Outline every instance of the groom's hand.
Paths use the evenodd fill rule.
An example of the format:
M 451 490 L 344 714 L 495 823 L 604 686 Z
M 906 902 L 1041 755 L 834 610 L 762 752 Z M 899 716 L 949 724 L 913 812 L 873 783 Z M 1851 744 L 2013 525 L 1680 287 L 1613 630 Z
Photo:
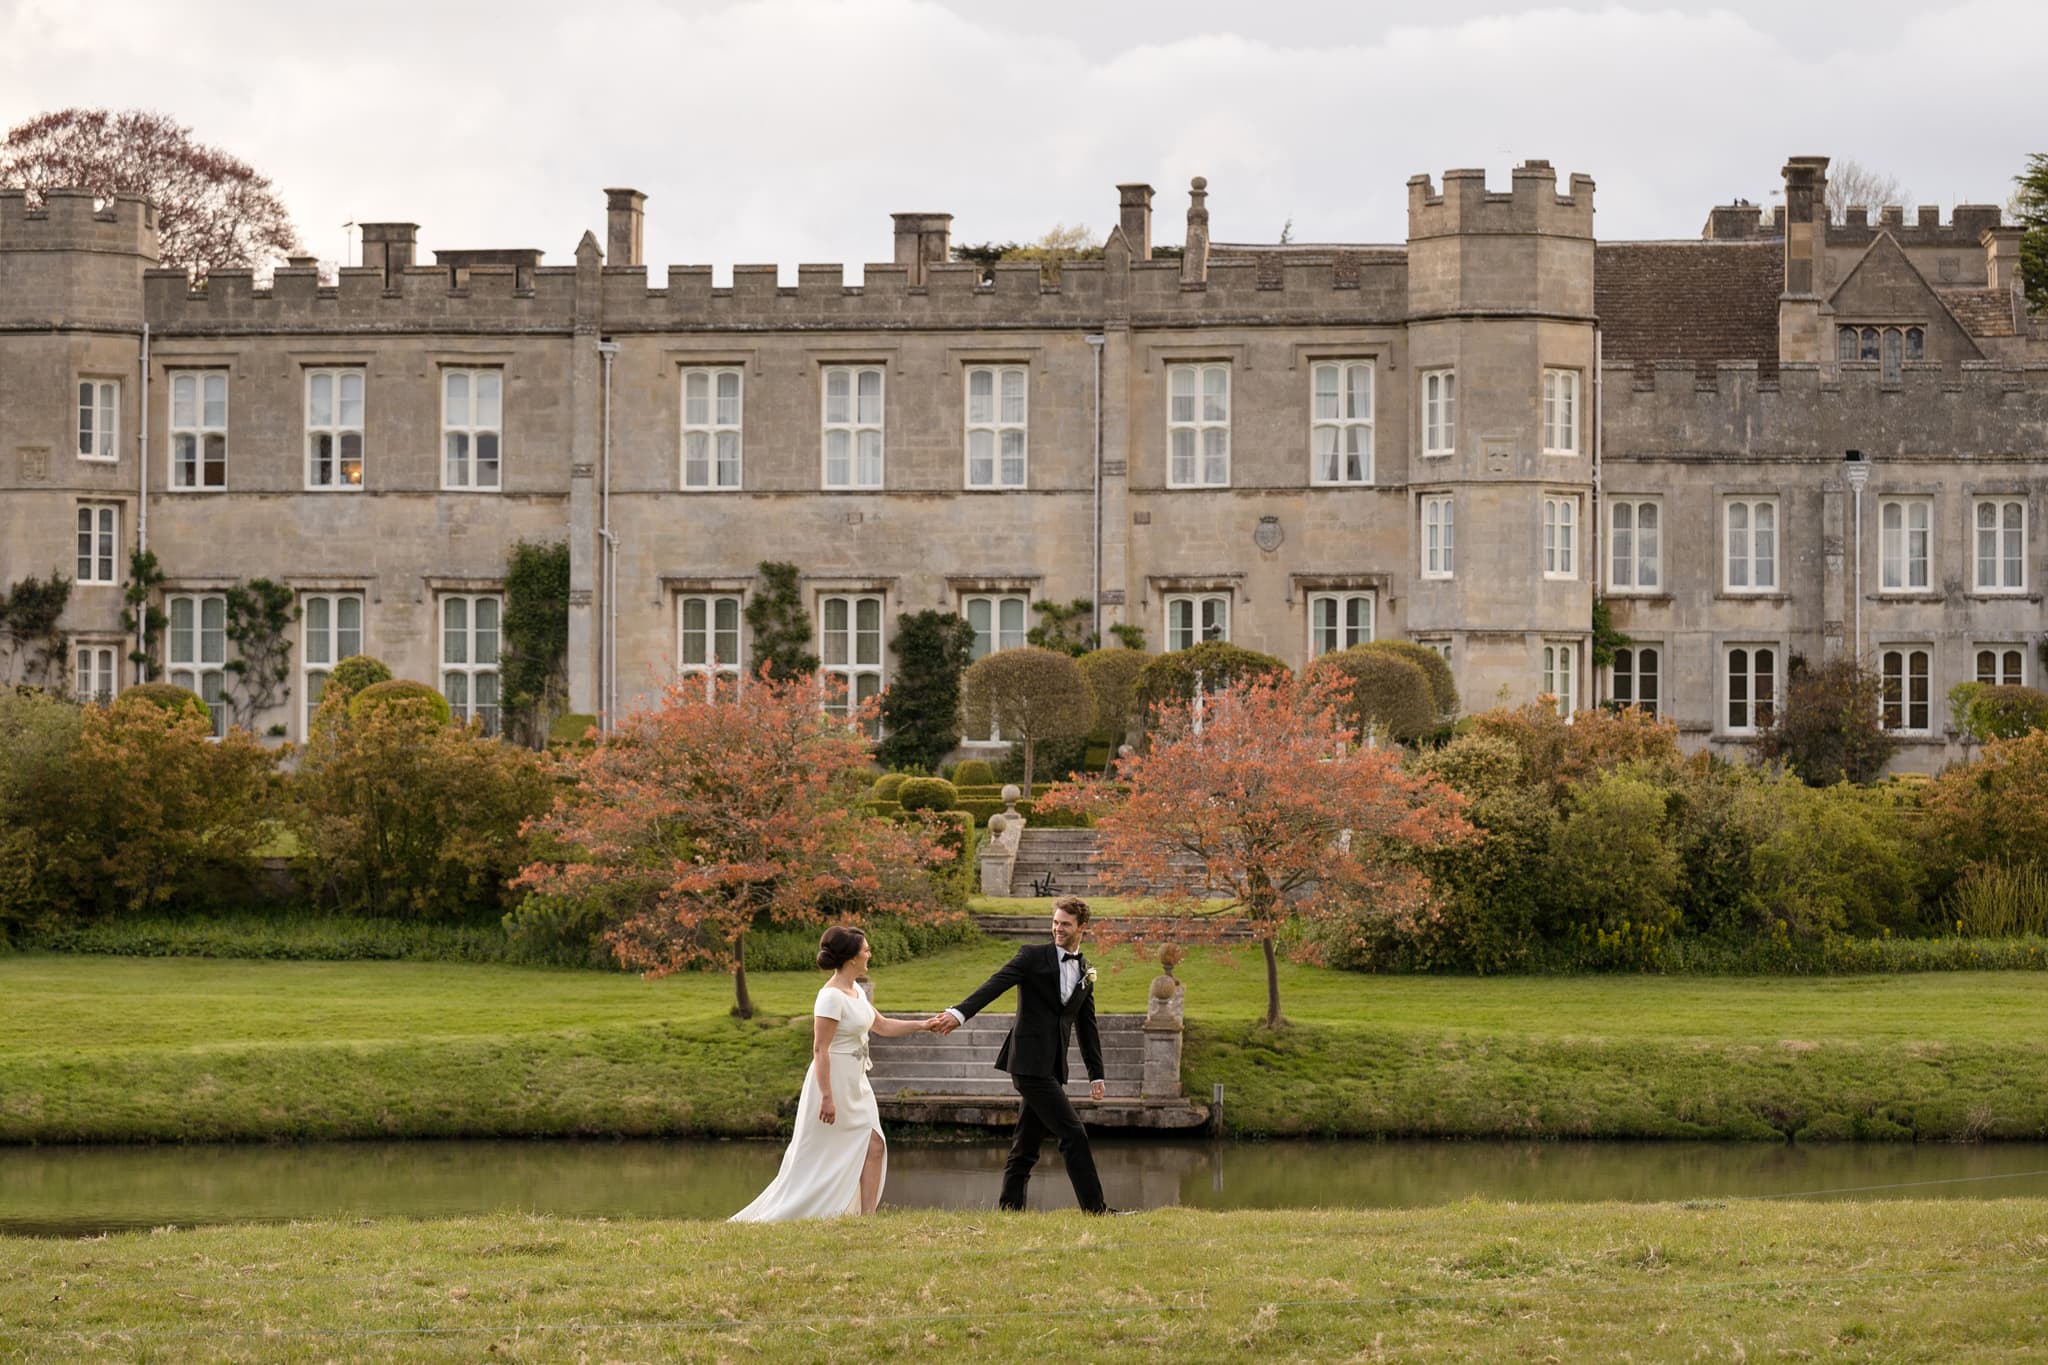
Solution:
M 959 1027 L 959 1020 L 949 1012 L 941 1012 L 927 1021 L 926 1028 L 941 1035 L 949 1034 Z
M 1106 1086 L 1104 1080 L 1094 1080 L 1090 1086 L 1090 1099 L 1099 1102 L 1105 1098 Z

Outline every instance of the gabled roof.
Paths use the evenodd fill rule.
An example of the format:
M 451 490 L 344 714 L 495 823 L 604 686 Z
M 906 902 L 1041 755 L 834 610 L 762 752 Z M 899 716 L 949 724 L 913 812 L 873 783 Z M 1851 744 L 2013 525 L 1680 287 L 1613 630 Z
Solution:
M 1595 250 L 1595 303 L 1605 356 L 1633 362 L 1644 374 L 1658 361 L 1691 360 L 1703 375 L 1711 375 L 1718 361 L 1756 361 L 1763 376 L 1775 376 L 1778 363 L 1778 300 L 1782 287 L 1782 242 L 1772 239 L 1757 241 L 1682 241 L 1597 243 Z
M 1938 289 L 1934 292 L 1973 337 L 2007 337 L 2019 335 L 2013 295 L 2010 291 L 1993 288 Z

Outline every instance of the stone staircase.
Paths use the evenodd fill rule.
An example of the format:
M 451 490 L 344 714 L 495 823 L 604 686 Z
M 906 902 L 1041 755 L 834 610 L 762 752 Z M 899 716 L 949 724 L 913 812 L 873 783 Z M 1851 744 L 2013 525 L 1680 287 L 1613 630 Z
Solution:
M 873 1038 L 870 1080 L 884 1117 L 895 1121 L 1008 1127 L 1015 1123 L 1020 1103 L 1006 1073 L 994 1070 L 994 1061 L 1015 1015 L 983 1013 L 948 1036 L 920 1033 L 898 1038 Z M 1207 1123 L 1208 1110 L 1179 1094 L 1179 1032 L 1149 1038 L 1143 1015 L 1102 1015 L 1097 1020 L 1103 1050 L 1106 1096 L 1101 1102 L 1088 1099 L 1089 1083 L 1078 1045 L 1070 1046 L 1068 1093 L 1085 1122 L 1104 1127 L 1191 1128 Z M 1147 1085 L 1148 1046 L 1153 1054 L 1151 1085 Z
M 1097 847 L 1096 831 L 1086 828 L 1040 828 L 1027 825 L 1018 843 L 1016 859 L 1012 869 L 1009 896 L 1026 898 L 1040 893 L 1033 888 L 1049 875 L 1057 882 L 1052 894 L 1088 896 L 1107 893 L 1096 877 L 1093 858 Z
M 1251 929 L 1245 920 L 1234 918 L 1205 921 L 1198 925 L 1166 915 L 1099 915 L 1090 922 L 1091 934 L 1102 940 L 1154 942 L 1185 941 L 1198 935 L 1201 942 L 1242 943 L 1254 941 Z M 1050 912 L 1012 913 L 977 912 L 972 916 L 976 926 L 989 937 L 1012 942 L 1044 942 L 1050 938 Z

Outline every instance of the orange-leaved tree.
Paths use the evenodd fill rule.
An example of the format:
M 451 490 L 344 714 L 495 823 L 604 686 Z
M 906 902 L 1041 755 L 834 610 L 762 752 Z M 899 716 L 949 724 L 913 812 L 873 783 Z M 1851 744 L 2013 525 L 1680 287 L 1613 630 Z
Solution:
M 735 1015 L 753 1016 L 745 972 L 745 937 L 756 925 L 813 923 L 882 912 L 932 924 L 958 915 L 937 894 L 931 869 L 953 857 L 931 827 L 873 816 L 863 806 L 873 768 L 861 727 L 873 720 L 873 700 L 842 716 L 822 710 L 815 678 L 776 679 L 766 669 L 742 683 L 726 679 L 711 696 L 696 676 L 670 683 L 658 705 L 626 716 L 615 733 L 574 762 L 572 783 L 551 812 L 528 826 L 558 849 L 557 857 L 527 866 L 517 883 L 538 895 L 605 907 L 613 923 L 606 940 L 620 962 L 658 977 L 692 965 L 721 963 L 735 976 Z
M 1462 798 L 1433 776 L 1404 769 L 1398 750 L 1370 746 L 1342 719 L 1343 681 L 1329 676 L 1304 678 L 1284 675 L 1244 677 L 1206 696 L 1199 706 L 1168 700 L 1155 707 L 1147 750 L 1119 761 L 1113 779 L 1076 782 L 1049 795 L 1041 806 L 1088 808 L 1096 813 L 1098 875 L 1116 889 L 1154 894 L 1166 912 L 1181 917 L 1185 938 L 1213 936 L 1226 916 L 1247 919 L 1263 950 L 1267 975 L 1267 1026 L 1281 1024 L 1276 938 L 1290 919 L 1301 917 L 1358 942 L 1388 923 L 1410 929 L 1438 910 L 1413 854 L 1474 835 L 1461 813 Z

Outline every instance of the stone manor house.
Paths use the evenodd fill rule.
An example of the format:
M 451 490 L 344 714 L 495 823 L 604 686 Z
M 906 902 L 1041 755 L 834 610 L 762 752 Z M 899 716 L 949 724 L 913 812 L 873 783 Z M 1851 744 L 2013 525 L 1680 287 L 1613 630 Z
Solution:
M 653 279 L 641 258 L 643 195 L 609 189 L 605 244 L 586 233 L 569 265 L 542 265 L 539 250 L 417 250 L 414 224 L 365 224 L 362 264 L 323 284 L 311 259 L 295 259 L 260 289 L 248 271 L 160 271 L 150 206 L 0 190 L 0 584 L 57 570 L 76 579 L 64 619 L 71 687 L 101 697 L 136 680 L 120 615 L 130 549 L 145 545 L 161 561 L 165 675 L 216 699 L 224 686 L 223 589 L 258 576 L 289 584 L 299 601 L 290 700 L 243 722 L 300 738 L 327 667 L 359 651 L 443 688 L 459 712 L 495 718 L 498 623 L 509 547 L 566 538 L 572 553 L 570 707 L 601 715 L 632 707 L 678 670 L 736 669 L 751 649 L 742 613 L 763 559 L 796 563 L 824 666 L 862 697 L 888 686 L 897 614 L 944 607 L 970 619 L 981 651 L 1021 644 L 1036 601 L 1092 600 L 1101 624 L 1135 623 L 1155 651 L 1223 638 L 1301 663 L 1373 637 L 1410 637 L 1446 654 L 1470 709 L 1554 694 L 1566 708 L 1614 702 L 1656 709 L 1697 744 L 1734 750 L 1766 723 L 1795 663 L 1853 653 L 1887 680 L 1886 723 L 1908 740 L 1897 766 L 1928 770 L 1957 752 L 1944 694 L 1958 681 L 2039 682 L 2048 468 L 2048 332 L 2026 316 L 2017 280 L 2019 233 L 1990 206 L 1826 214 L 1826 158 L 1793 157 L 1780 208 L 1714 207 L 1698 241 L 1598 241 L 1591 180 L 1531 160 L 1499 191 L 1476 169 L 1412 178 L 1404 243 L 1238 246 L 1209 240 L 1205 182 L 1192 182 L 1183 254 L 1155 260 L 1152 188 L 1124 184 L 1102 259 L 1064 265 L 954 263 L 946 213 L 895 214 L 893 260 L 861 269 L 735 265 L 729 288 L 698 264 Z M 1588 659 L 1596 596 L 1634 642 L 1601 670 Z

